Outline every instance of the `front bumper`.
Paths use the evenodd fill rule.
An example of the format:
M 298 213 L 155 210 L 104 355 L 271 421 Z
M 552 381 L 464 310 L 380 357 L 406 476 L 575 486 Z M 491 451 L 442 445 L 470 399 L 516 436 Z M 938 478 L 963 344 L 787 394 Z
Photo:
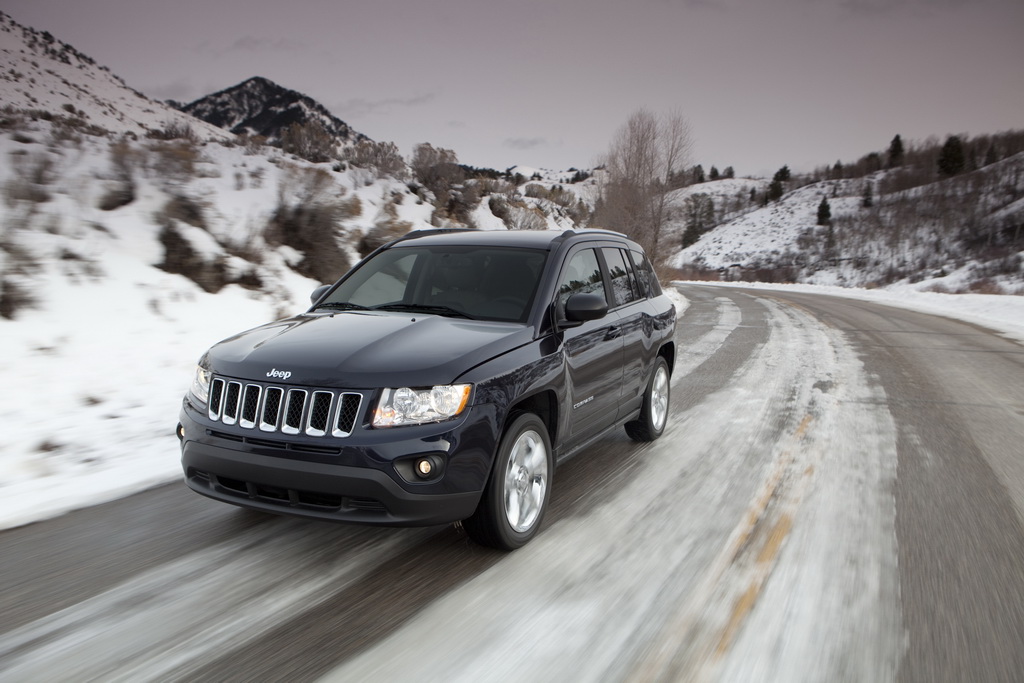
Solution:
M 186 398 L 180 414 L 182 461 L 186 484 L 196 492 L 219 501 L 269 512 L 332 521 L 391 526 L 420 526 L 451 523 L 473 515 L 489 475 L 496 444 L 493 414 L 484 407 L 469 408 L 464 416 L 448 423 L 374 430 L 361 429 L 346 439 L 331 440 L 334 452 L 318 452 L 315 447 L 326 442 L 300 437 L 279 437 L 275 443 L 249 431 L 213 422 Z M 444 464 L 440 477 L 424 482 L 406 480 L 395 465 L 431 455 Z

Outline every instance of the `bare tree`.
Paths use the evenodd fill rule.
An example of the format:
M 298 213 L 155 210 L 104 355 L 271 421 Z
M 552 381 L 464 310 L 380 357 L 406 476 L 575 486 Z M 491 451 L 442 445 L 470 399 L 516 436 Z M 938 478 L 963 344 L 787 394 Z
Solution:
M 691 145 L 689 125 L 679 112 L 660 118 L 646 109 L 638 109 L 617 133 L 605 160 L 606 178 L 592 224 L 621 231 L 640 243 L 655 262 L 662 259 L 659 248 L 662 230 L 667 220 L 670 188 L 669 179 L 687 163 Z

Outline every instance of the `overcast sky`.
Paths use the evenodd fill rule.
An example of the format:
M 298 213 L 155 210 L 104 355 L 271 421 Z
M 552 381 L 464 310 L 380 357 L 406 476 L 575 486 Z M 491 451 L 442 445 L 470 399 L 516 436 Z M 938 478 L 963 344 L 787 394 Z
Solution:
M 462 163 L 503 169 L 515 164 L 561 169 L 592 166 L 600 160 L 616 130 L 641 106 L 661 115 L 677 111 L 689 119 L 694 143 L 692 163 L 733 167 L 740 175 L 769 174 L 784 164 L 800 172 L 886 148 L 897 132 L 907 142 L 954 133 L 979 134 L 1024 127 L 1024 0 L 385 0 L 0 0 L 0 8 L 24 25 L 48 31 L 108 67 L 131 86 L 154 98 L 189 101 L 259 75 L 315 98 L 357 130 L 377 140 L 395 141 L 407 156 L 418 141 L 454 149 Z

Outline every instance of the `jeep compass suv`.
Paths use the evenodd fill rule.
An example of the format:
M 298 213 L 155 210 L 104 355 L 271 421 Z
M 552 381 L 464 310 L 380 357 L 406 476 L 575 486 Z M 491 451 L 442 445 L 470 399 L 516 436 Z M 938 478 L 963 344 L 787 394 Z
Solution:
M 181 409 L 179 432 L 186 485 L 205 496 L 250 508 L 326 520 L 384 525 L 431 525 L 460 521 L 476 541 L 507 550 L 522 546 L 537 533 L 549 501 L 554 466 L 621 425 L 634 440 L 653 440 L 662 434 L 668 415 L 670 376 L 674 361 L 675 308 L 662 292 L 643 249 L 620 234 L 602 231 L 511 231 L 431 230 L 414 232 L 375 251 L 334 284 L 316 289 L 308 312 L 247 331 L 218 343 L 203 355 Z

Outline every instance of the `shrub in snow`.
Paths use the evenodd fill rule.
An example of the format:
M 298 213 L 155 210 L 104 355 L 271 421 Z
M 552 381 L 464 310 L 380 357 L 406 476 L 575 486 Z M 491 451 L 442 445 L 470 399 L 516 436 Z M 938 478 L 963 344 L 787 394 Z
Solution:
M 493 194 L 489 197 L 488 206 L 492 214 L 507 224 L 507 220 L 509 215 L 509 204 L 501 195 Z
M 334 157 L 337 141 L 319 122 L 312 120 L 303 124 L 296 123 L 291 125 L 282 132 L 280 141 L 282 149 L 286 152 L 315 163 L 327 162 Z
M 159 142 L 152 145 L 149 150 L 154 154 L 151 160 L 151 169 L 167 188 L 185 184 L 196 177 L 196 164 L 200 159 L 199 149 L 192 143 L 186 140 L 175 140 L 168 142 Z
M 356 246 L 360 256 L 364 257 L 384 244 L 409 232 L 413 226 L 410 222 L 398 220 L 396 202 L 393 198 L 381 210 L 372 229 L 366 232 Z
M 202 231 L 190 226 L 182 226 L 172 218 L 165 222 L 159 234 L 159 239 L 164 248 L 164 261 L 157 266 L 169 273 L 182 274 L 197 284 L 206 292 L 215 293 L 219 291 L 226 285 L 228 280 L 219 247 L 209 235 L 207 240 L 197 239 L 195 233 Z M 196 244 L 201 241 L 206 244 Z
M 117 183 L 111 183 L 107 190 L 100 199 L 98 204 L 98 208 L 105 211 L 111 211 L 127 205 L 133 202 L 136 196 L 134 184 L 130 182 L 125 183 L 121 182 Z
M 442 205 L 436 207 L 432 221 L 436 226 L 441 224 L 437 221 L 445 219 L 458 222 L 470 227 L 475 227 L 471 213 L 479 205 L 481 197 L 479 189 L 473 182 L 452 187 L 447 194 L 447 198 Z
M 376 178 L 393 177 L 400 180 L 406 177 L 408 169 L 396 145 L 390 142 L 377 142 L 369 140 L 363 140 L 345 149 L 343 157 L 351 165 L 361 168 L 373 170 Z
M 0 278 L 0 317 L 9 320 L 13 320 L 21 309 L 34 307 L 37 302 L 30 292 L 29 288 L 13 278 Z
M 179 121 L 170 121 L 165 123 L 163 129 L 152 129 L 147 131 L 146 137 L 151 139 L 167 141 L 176 140 L 182 140 L 192 144 L 199 143 L 199 138 L 192 128 L 187 122 Z
M 156 224 L 165 225 L 172 220 L 177 220 L 198 228 L 207 229 L 207 225 L 204 215 L 204 207 L 197 201 L 184 195 L 177 194 L 171 196 L 160 212 L 154 217 Z
M 341 240 L 342 222 L 357 214 L 353 205 L 359 205 L 358 197 L 349 201 L 330 204 L 317 204 L 281 209 L 277 211 L 270 221 L 264 234 L 267 243 L 272 246 L 290 246 L 303 254 L 303 260 L 296 265 L 297 272 L 320 282 L 333 282 L 349 269 L 350 264 Z
M 509 230 L 545 230 L 548 226 L 547 218 L 543 212 L 537 207 L 530 207 L 510 206 L 508 218 L 505 221 L 506 225 Z
M 32 294 L 30 276 L 39 270 L 40 264 L 32 254 L 18 245 L 9 237 L 0 241 L 0 317 L 7 319 L 14 319 L 19 311 L 36 305 L 37 301 Z

